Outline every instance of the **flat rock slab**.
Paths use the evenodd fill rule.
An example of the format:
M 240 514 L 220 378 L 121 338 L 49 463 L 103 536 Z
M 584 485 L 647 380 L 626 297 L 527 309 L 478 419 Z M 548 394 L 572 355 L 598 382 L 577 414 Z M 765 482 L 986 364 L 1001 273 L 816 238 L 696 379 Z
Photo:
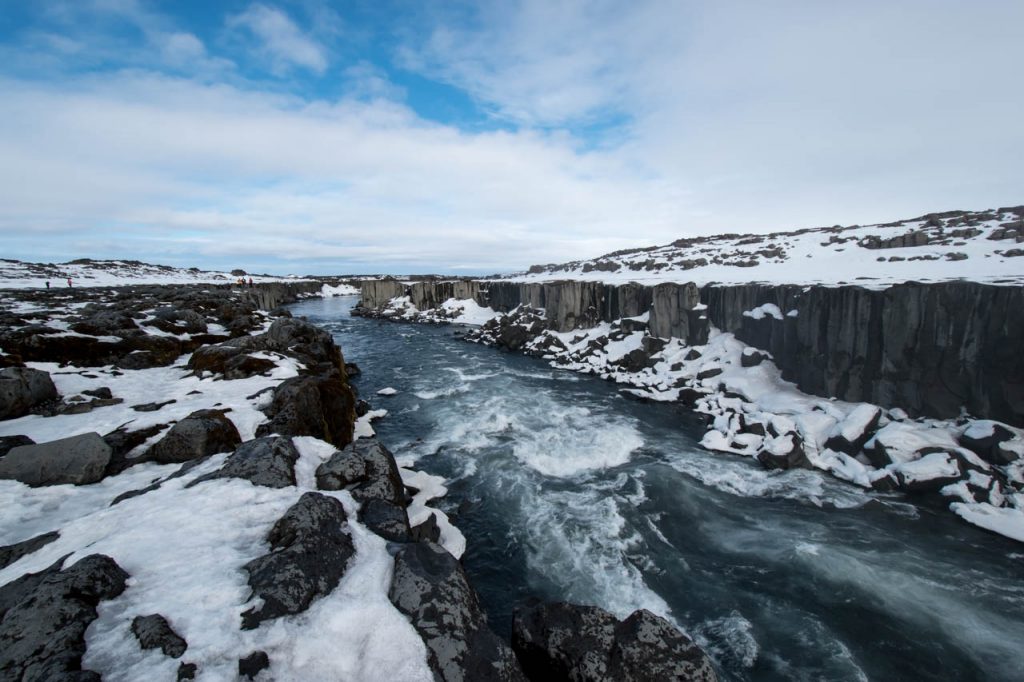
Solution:
M 102 479 L 112 456 L 112 448 L 96 433 L 88 433 L 45 443 L 19 446 L 12 449 L 0 461 L 0 479 L 14 479 L 34 487 L 50 485 L 69 484 L 80 485 L 94 483 Z

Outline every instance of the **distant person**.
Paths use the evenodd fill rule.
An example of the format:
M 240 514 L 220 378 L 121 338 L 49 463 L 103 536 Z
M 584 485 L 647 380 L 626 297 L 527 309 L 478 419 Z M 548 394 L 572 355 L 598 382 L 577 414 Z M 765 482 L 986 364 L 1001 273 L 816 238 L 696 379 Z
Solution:
M 251 288 L 253 288 L 254 284 L 254 282 L 252 278 L 250 277 L 248 280 L 248 286 Z
M 67 284 L 70 289 L 72 286 L 72 280 L 69 276 L 69 278 L 67 278 Z
M 45 282 L 46 289 L 50 289 L 50 282 L 51 281 L 47 280 Z

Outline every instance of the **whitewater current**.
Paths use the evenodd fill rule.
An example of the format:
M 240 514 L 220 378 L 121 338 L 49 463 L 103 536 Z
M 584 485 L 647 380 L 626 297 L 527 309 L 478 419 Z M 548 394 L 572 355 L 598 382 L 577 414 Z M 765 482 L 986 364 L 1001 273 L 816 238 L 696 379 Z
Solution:
M 291 310 L 328 329 L 364 374 L 352 380 L 363 398 L 390 414 L 374 424 L 380 439 L 404 463 L 447 478 L 448 494 L 439 504 L 468 538 L 464 563 L 497 632 L 508 635 L 514 606 L 534 597 L 599 605 L 622 617 L 641 607 L 668 618 L 707 649 L 724 680 L 1024 680 L 1024 546 L 963 523 L 940 504 L 898 494 L 871 494 L 813 471 L 767 472 L 751 459 L 705 451 L 697 444 L 704 430 L 694 415 L 680 406 L 642 403 L 626 398 L 614 384 L 549 367 L 542 361 L 467 343 L 454 336 L 460 328 L 400 324 L 350 317 L 355 297 L 297 303 Z M 393 397 L 375 394 L 384 387 L 398 391 Z

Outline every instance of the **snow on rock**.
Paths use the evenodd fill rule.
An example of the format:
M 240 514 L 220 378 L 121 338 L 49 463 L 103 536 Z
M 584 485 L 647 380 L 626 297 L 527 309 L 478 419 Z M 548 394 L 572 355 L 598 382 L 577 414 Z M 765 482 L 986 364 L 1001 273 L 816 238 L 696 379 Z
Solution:
M 386 396 L 394 396 L 399 392 L 395 388 L 391 387 L 387 387 L 376 391 L 377 395 Z
M 753 309 L 742 312 L 743 316 L 757 320 L 761 320 L 768 316 L 780 321 L 783 320 L 783 314 L 776 304 L 767 303 Z

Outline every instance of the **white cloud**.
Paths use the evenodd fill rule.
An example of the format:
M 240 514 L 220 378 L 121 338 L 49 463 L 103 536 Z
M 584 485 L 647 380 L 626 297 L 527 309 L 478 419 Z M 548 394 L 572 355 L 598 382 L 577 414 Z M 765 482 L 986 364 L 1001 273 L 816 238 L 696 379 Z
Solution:
M 324 73 L 328 65 L 328 58 L 326 48 L 304 32 L 281 10 L 261 4 L 253 4 L 241 13 L 228 18 L 228 27 L 244 29 L 259 41 L 258 51 L 269 61 L 276 73 L 283 74 L 293 67 L 301 67 L 319 74 Z

